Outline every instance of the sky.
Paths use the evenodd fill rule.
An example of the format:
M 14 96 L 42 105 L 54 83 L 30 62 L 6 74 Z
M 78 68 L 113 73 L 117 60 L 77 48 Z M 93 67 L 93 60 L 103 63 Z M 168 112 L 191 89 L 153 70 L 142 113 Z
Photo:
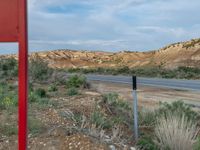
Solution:
M 92 50 L 99 50 L 116 52 L 124 50 L 135 51 L 145 51 L 158 49 L 168 44 L 200 37 L 200 16 L 199 14 L 200 0 L 28 0 L 28 8 L 29 42 L 29 51 L 38 51 L 60 49 Z M 0 43 L 0 53 L 17 53 L 17 44 L 5 44 Z

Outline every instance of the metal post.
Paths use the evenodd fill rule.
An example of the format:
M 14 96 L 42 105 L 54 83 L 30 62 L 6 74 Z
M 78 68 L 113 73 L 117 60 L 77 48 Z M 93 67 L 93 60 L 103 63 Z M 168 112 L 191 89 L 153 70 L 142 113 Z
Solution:
M 134 76 L 132 77 L 133 85 L 133 104 L 134 118 L 134 136 L 136 141 L 137 141 L 139 136 L 138 125 L 138 106 L 137 91 L 137 80 L 136 76 Z
M 28 47 L 28 42 L 27 23 L 27 0 L 19 0 L 19 7 L 20 5 L 19 14 L 19 72 L 18 77 L 19 75 L 19 91 L 18 89 L 19 95 L 19 105 L 18 109 L 19 114 L 19 118 L 18 125 L 19 123 L 18 140 L 18 149 L 21 150 L 26 150 L 27 148 L 27 111 L 28 91 Z
M 28 70 L 28 46 L 27 15 L 27 0 L 0 0 L 0 42 L 18 42 L 19 44 L 19 63 L 18 68 L 19 66 L 18 76 L 19 80 L 18 97 L 19 106 L 18 109 L 19 114 L 18 117 L 18 149 L 21 150 L 26 150 L 27 148 L 27 112 L 28 90 L 28 74 L 27 76 Z

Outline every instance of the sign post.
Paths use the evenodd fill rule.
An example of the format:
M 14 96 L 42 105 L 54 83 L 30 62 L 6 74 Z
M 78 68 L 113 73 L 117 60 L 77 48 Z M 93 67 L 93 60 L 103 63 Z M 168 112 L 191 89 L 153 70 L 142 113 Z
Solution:
M 137 141 L 139 136 L 138 125 L 138 106 L 137 91 L 137 77 L 136 76 L 132 76 L 132 80 L 133 94 L 133 102 L 134 116 L 134 136 L 136 141 Z
M 27 148 L 27 100 L 28 90 L 27 92 L 28 86 L 28 62 L 28 36 L 27 29 L 27 0 L 0 0 L 0 42 L 18 42 L 19 44 L 19 59 L 18 78 L 19 82 L 18 95 L 18 149 L 21 150 L 26 150 Z
M 28 82 L 28 43 L 27 24 L 27 0 L 19 0 L 19 7 L 20 7 L 18 11 L 19 11 L 19 76 L 19 91 L 18 89 L 19 95 L 19 104 L 18 108 L 19 116 L 19 129 L 18 134 L 19 150 L 26 150 L 27 148 L 27 108 Z

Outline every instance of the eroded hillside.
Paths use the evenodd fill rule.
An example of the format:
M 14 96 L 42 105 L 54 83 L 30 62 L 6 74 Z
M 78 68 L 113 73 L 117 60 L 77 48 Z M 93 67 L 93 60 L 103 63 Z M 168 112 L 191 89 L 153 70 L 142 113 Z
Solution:
M 167 68 L 175 68 L 181 66 L 196 67 L 200 67 L 200 39 L 195 39 L 185 42 L 181 42 L 169 45 L 161 49 L 147 52 L 134 52 L 124 51 L 116 53 L 108 52 L 86 51 L 67 50 L 44 51 L 45 52 L 31 53 L 30 58 L 40 57 L 41 58 L 48 62 L 51 67 L 62 68 L 79 68 L 79 67 L 83 68 L 106 67 L 116 67 L 127 66 L 131 68 L 135 67 L 148 66 L 161 66 Z M 5 56 L 0 57 L 14 57 L 17 59 L 16 55 L 9 55 Z

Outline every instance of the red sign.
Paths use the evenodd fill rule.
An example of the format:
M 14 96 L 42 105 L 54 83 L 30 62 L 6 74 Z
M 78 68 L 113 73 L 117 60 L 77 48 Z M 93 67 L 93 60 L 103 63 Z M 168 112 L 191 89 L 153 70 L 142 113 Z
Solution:
M 18 118 L 19 116 L 18 123 L 18 145 L 19 145 L 18 149 L 21 150 L 26 150 L 27 148 L 27 96 L 28 94 L 27 89 L 28 85 L 27 76 L 28 64 L 27 66 L 28 51 L 27 20 L 27 0 L 0 0 L 0 42 L 18 42 L 19 44 L 19 71 L 18 76 L 19 80 L 18 97 L 19 106 L 18 109 Z
M 0 41 L 3 42 L 17 42 L 18 38 L 18 28 L 19 30 L 18 19 L 18 0 L 0 0 Z

